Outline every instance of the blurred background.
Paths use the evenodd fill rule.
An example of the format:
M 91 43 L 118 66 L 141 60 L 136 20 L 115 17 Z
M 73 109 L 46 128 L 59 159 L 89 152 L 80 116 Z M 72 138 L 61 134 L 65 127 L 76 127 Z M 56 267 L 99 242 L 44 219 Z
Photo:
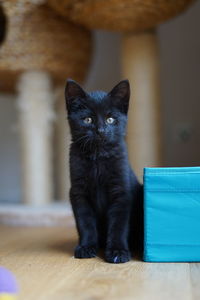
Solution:
M 138 175 L 142 180 L 142 167 L 149 166 L 199 166 L 200 144 L 200 39 L 200 1 L 191 3 L 170 16 L 164 18 L 156 23 L 134 31 L 123 27 L 118 30 L 114 25 L 107 28 L 99 28 L 97 15 L 97 26 L 91 22 L 91 11 L 82 11 L 89 14 L 87 24 L 80 20 L 85 16 L 75 15 L 69 22 L 79 25 L 59 25 L 56 32 L 56 22 L 67 22 L 68 15 L 62 14 L 53 3 L 57 1 L 49 1 L 48 8 L 43 6 L 45 1 L 21 1 L 12 7 L 12 1 L 2 1 L 1 24 L 2 41 L 0 51 L 0 204 L 21 203 L 45 205 L 54 201 L 68 201 L 69 178 L 68 167 L 68 151 L 70 140 L 64 104 L 64 78 L 70 77 L 80 82 L 89 91 L 98 89 L 108 91 L 123 78 L 130 78 L 132 92 L 130 114 L 128 140 L 130 160 Z M 46 18 L 48 19 L 46 27 L 37 29 L 35 25 Z M 40 12 L 33 16 L 34 5 L 43 9 L 43 13 L 39 18 Z M 29 42 L 31 29 L 37 35 Z M 58 38 L 49 38 L 48 30 Z M 148 155 L 143 157 L 139 154 L 144 150 Z M 150 128 L 153 121 L 152 130 L 150 134 L 145 128 Z M 33 24 L 31 28 L 25 28 L 29 22 Z M 41 40 L 44 44 L 41 48 L 37 45 Z M 69 32 L 70 37 L 62 37 Z M 17 26 L 22 26 L 18 33 Z M 58 34 L 64 35 L 59 39 Z M 48 17 L 47 10 L 51 10 Z M 143 135 L 142 142 L 139 135 Z M 6 23 L 2 20 L 6 17 Z M 67 9 L 67 4 L 63 9 Z M 51 13 L 56 15 L 51 17 Z

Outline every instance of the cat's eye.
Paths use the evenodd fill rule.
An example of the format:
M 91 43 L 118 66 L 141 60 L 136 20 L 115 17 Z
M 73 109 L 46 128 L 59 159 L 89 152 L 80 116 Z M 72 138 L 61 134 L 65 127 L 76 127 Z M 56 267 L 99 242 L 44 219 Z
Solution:
M 83 122 L 84 120 L 84 123 L 88 124 L 92 123 L 92 118 L 91 117 L 88 117 L 84 118 Z
M 112 124 L 114 122 L 114 118 L 110 117 L 106 119 L 106 121 L 108 124 Z

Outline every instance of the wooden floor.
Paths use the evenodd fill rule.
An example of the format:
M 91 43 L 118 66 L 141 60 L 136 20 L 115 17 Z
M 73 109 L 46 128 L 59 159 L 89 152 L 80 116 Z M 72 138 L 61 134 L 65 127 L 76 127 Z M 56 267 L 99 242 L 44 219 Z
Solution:
M 103 299 L 110 300 L 114 299 L 161 300 L 179 300 L 200 299 L 200 264 L 176 263 L 145 263 L 135 260 L 125 264 L 116 265 L 105 263 L 102 258 L 97 258 L 84 260 L 74 259 L 73 252 L 77 237 L 74 227 L 38 228 L 6 227 L 0 226 L 0 264 L 11 270 L 15 275 L 20 286 L 19 300 L 63 300 L 61 299 L 77 300 L 81 299 L 88 300 L 98 300 Z

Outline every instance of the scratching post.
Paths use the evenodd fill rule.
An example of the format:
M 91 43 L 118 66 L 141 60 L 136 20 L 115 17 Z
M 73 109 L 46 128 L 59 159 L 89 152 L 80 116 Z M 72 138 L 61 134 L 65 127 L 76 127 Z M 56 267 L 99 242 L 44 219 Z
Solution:
M 52 122 L 54 118 L 53 103 L 51 79 L 47 73 L 38 71 L 32 72 L 27 71 L 19 77 L 18 86 L 18 95 L 17 102 L 19 121 L 19 125 L 21 141 L 22 175 L 23 197 L 23 202 L 28 204 L 39 205 L 50 203 L 52 199 L 53 195 L 52 166 Z
M 22 155 L 22 170 L 23 176 L 22 180 L 24 200 L 25 203 L 36 205 L 49 203 L 52 198 L 52 191 L 54 184 L 52 170 L 52 134 L 53 102 L 54 88 L 63 85 L 64 91 L 64 83 L 67 77 L 73 78 L 78 81 L 82 81 L 87 73 L 91 55 L 91 35 L 90 31 L 82 27 L 60 17 L 55 11 L 45 4 L 46 0 L 5 0 L 0 2 L 1 9 L 0 14 L 5 16 L 6 20 L 6 32 L 2 32 L 3 40 L 0 50 L 0 91 L 8 91 L 15 90 L 16 84 L 18 87 L 18 97 L 17 101 L 18 105 Z M 63 131 L 60 125 L 60 130 L 59 137 L 61 138 Z M 59 147 L 62 148 L 60 139 Z M 64 163 L 62 169 L 64 174 Z M 65 175 L 61 178 L 64 181 Z M 60 184 L 64 187 L 64 183 Z M 60 166 L 63 164 L 59 162 Z
M 143 167 L 146 166 L 157 166 L 161 164 L 161 148 L 160 107 L 160 97 L 159 62 L 159 54 L 156 33 L 152 31 L 136 34 L 123 34 L 122 53 L 122 64 L 124 77 L 129 78 L 132 88 L 131 100 L 129 109 L 128 130 L 127 140 L 128 144 L 130 160 L 137 174 L 142 177 Z

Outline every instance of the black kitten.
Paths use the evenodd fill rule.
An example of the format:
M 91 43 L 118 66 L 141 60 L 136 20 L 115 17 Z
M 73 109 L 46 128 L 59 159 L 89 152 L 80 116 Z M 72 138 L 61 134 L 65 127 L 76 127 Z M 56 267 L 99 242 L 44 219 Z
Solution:
M 131 169 L 128 159 L 127 149 L 124 139 L 126 128 L 128 107 L 130 94 L 129 82 L 126 80 L 122 81 L 112 89 L 110 93 L 96 91 L 96 92 L 87 93 L 74 81 L 68 79 L 65 91 L 66 103 L 68 114 L 68 118 L 71 130 L 72 140 L 70 151 L 70 167 L 71 183 L 70 198 L 74 214 L 79 235 L 79 243 L 75 250 L 75 258 L 88 258 L 95 257 L 99 247 L 104 247 L 106 261 L 113 263 L 123 263 L 130 260 L 130 241 L 134 239 L 134 224 L 139 222 L 137 214 L 134 215 L 141 197 L 141 192 L 142 188 Z M 132 235 L 133 239 L 129 239 Z

